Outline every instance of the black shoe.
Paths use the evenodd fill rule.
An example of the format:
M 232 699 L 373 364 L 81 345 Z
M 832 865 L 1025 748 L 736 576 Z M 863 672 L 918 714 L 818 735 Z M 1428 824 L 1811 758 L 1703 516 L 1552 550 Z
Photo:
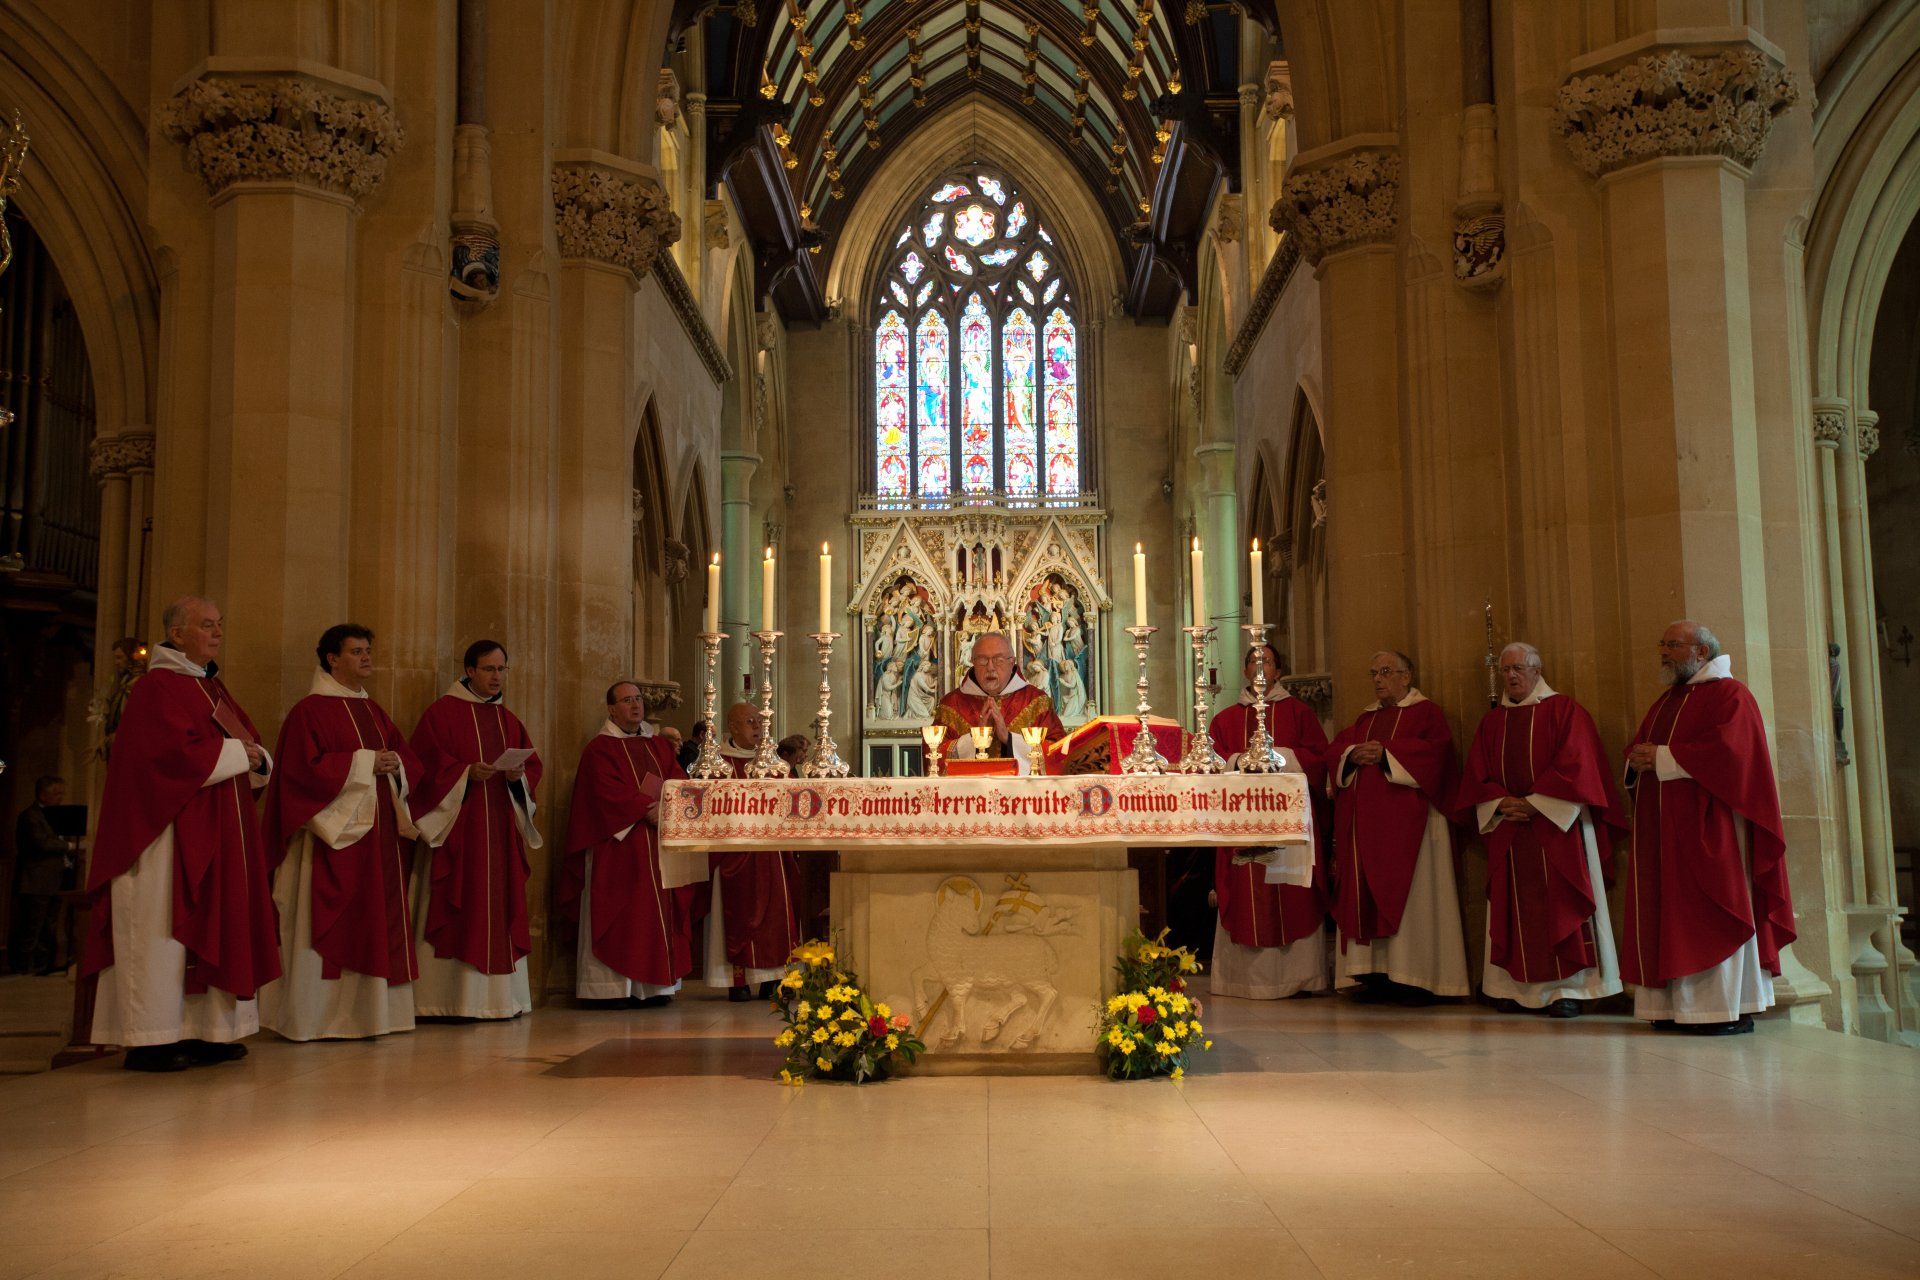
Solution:
M 1679 1029 L 1679 1025 L 1674 1019 L 1660 1019 L 1652 1022 L 1652 1028 L 1657 1032 L 1672 1032 Z
M 664 1007 L 672 1002 L 672 995 L 657 995 L 651 997 L 632 999 L 632 1007 L 640 1009 L 648 1009 Z
M 249 1052 L 246 1045 L 238 1043 L 216 1043 L 190 1039 L 181 1042 L 180 1046 L 184 1051 L 191 1066 L 209 1065 L 235 1061 L 245 1058 Z
M 1737 1019 L 1729 1022 L 1694 1024 L 1685 1025 L 1682 1029 L 1690 1034 L 1698 1036 L 1726 1036 L 1750 1033 L 1756 1029 L 1751 1016 L 1743 1015 Z
M 158 1073 L 185 1071 L 190 1064 L 187 1050 L 180 1044 L 131 1047 L 127 1052 L 123 1067 L 129 1070 Z
M 731 1003 L 743 1003 L 749 1001 L 751 997 L 749 990 L 745 985 L 740 986 L 729 986 L 727 1000 Z
M 1556 1019 L 1572 1019 L 1581 1016 L 1582 1010 L 1579 1002 L 1569 998 L 1565 998 L 1552 1001 L 1546 1006 L 1545 1012 L 1548 1017 Z
M 1393 1002 L 1403 1007 L 1426 1007 L 1436 1004 L 1440 997 L 1425 989 L 1403 984 L 1394 984 L 1390 997 Z
M 1495 1010 L 1502 1013 L 1513 1014 L 1524 1012 L 1522 1006 L 1515 1000 L 1508 998 L 1495 998 L 1491 1003 Z
M 1351 990 L 1350 997 L 1355 1004 L 1381 1004 L 1391 1002 L 1395 997 L 1394 985 L 1381 979 L 1376 975 L 1365 975 L 1360 978 L 1360 986 Z
M 774 999 L 779 985 L 776 981 L 769 980 L 760 984 L 757 993 L 759 999 Z

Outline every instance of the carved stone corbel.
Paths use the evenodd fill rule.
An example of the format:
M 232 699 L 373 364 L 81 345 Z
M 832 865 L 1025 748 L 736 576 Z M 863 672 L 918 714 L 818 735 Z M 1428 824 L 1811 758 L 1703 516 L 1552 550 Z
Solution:
M 1359 147 L 1294 169 L 1287 178 L 1269 219 L 1274 229 L 1297 239 L 1305 261 L 1315 266 L 1331 254 L 1359 246 L 1390 241 L 1397 230 L 1400 162 L 1397 152 L 1384 147 Z
M 591 158 L 569 158 L 555 162 L 551 176 L 556 236 L 563 259 L 594 261 L 628 271 L 636 285 L 650 274 L 658 257 L 681 237 L 681 222 L 657 179 Z
M 360 201 L 374 193 L 404 135 L 392 108 L 377 98 L 343 92 L 343 87 L 308 75 L 206 76 L 191 82 L 158 108 L 161 135 L 184 146 L 187 164 L 214 196 L 248 182 L 295 182 Z

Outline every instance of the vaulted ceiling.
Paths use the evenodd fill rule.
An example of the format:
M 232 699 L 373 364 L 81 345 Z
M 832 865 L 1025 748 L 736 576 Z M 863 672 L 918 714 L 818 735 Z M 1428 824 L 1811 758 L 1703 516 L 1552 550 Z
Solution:
M 710 177 L 729 186 L 754 238 L 761 288 L 789 319 L 821 319 L 820 260 L 842 250 L 837 233 L 888 149 L 901 145 L 938 107 L 971 94 L 988 95 L 1020 110 L 1097 197 L 1131 271 L 1126 305 L 1138 314 L 1166 314 L 1191 279 L 1193 252 L 1207 202 L 1220 182 L 1236 185 L 1240 12 L 1226 3 L 1186 0 L 741 0 L 718 6 L 685 0 L 677 28 L 704 23 Z

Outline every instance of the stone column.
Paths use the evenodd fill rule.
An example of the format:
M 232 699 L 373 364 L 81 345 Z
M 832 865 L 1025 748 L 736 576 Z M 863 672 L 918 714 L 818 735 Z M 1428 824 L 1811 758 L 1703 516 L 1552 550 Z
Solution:
M 722 511 L 721 524 L 723 571 L 721 628 L 729 635 L 724 643 L 720 668 L 722 698 L 720 710 L 742 697 L 742 676 L 757 673 L 753 663 L 755 654 L 748 633 L 759 625 L 760 562 L 764 550 L 753 520 L 752 484 L 762 459 L 758 454 L 731 451 L 722 453 Z
M 1327 490 L 1331 500 L 1326 563 L 1334 601 L 1329 627 L 1336 721 L 1343 721 L 1368 687 L 1363 675 L 1369 655 L 1382 648 L 1408 646 L 1410 555 L 1405 536 L 1399 321 L 1401 302 L 1394 240 L 1399 224 L 1400 162 L 1393 135 L 1356 135 L 1297 156 L 1270 220 L 1276 230 L 1297 239 L 1303 258 L 1316 268 L 1321 294 Z
M 635 293 L 657 258 L 679 238 L 680 227 L 654 169 L 605 152 L 577 150 L 554 152 L 551 178 L 556 237 L 562 262 L 559 305 L 559 420 L 566 425 L 560 434 L 555 561 L 559 617 L 578 658 L 556 689 L 558 741 L 583 742 L 604 714 L 603 691 L 609 680 L 632 673 L 635 575 L 630 531 L 633 458 L 639 410 L 636 370 Z M 664 607 L 664 600 L 640 602 L 641 607 Z
M 1193 452 L 1196 478 L 1196 524 L 1207 558 L 1207 588 L 1210 619 L 1196 619 L 1196 624 L 1211 622 L 1222 629 L 1210 658 L 1220 671 L 1223 687 L 1238 688 L 1230 676 L 1237 667 L 1235 656 L 1242 639 L 1236 628 L 1244 621 L 1242 599 L 1243 575 L 1248 565 L 1246 545 L 1239 540 L 1235 486 L 1235 446 L 1228 441 L 1197 445 Z
M 1622 463 L 1623 528 L 1628 582 L 1627 634 L 1653 636 L 1675 617 L 1699 617 L 1731 643 L 1764 707 L 1772 704 L 1761 524 L 1745 201 L 1746 178 L 1764 149 L 1773 117 L 1796 101 L 1797 90 L 1777 52 L 1750 42 L 1664 45 L 1649 34 L 1577 60 L 1559 95 L 1560 126 L 1577 163 L 1600 183 L 1612 332 L 1612 360 Z
M 207 186 L 213 208 L 205 590 L 217 598 L 231 624 L 224 657 L 240 700 L 266 720 L 307 692 L 313 639 L 345 612 L 350 541 L 348 486 L 341 481 L 349 469 L 354 226 L 358 203 L 374 193 L 402 134 L 381 86 L 344 72 L 314 66 L 285 74 L 224 74 L 208 71 L 158 108 L 162 135 L 184 146 L 188 165 Z

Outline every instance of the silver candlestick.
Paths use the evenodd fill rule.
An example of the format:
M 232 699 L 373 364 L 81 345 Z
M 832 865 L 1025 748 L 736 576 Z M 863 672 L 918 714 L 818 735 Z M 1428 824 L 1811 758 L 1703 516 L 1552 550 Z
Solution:
M 689 777 L 696 779 L 716 779 L 733 777 L 733 770 L 720 749 L 720 731 L 715 721 L 717 689 L 716 684 L 717 661 L 721 646 L 726 637 L 725 632 L 703 632 L 698 636 L 704 648 L 705 683 L 702 721 L 705 727 L 705 733 L 698 756 L 689 771 Z
M 1136 682 L 1138 730 L 1130 752 L 1121 762 L 1122 772 L 1130 774 L 1165 774 L 1168 770 L 1168 761 L 1158 752 L 1149 723 L 1150 706 L 1147 667 L 1149 642 L 1159 628 L 1146 625 L 1135 625 L 1124 628 L 1133 641 L 1138 663 L 1138 677 Z
M 1214 626 L 1190 626 L 1182 628 L 1190 638 L 1194 661 L 1195 727 L 1188 740 L 1177 771 L 1189 774 L 1215 774 L 1227 772 L 1227 765 L 1217 752 L 1209 732 L 1206 656 L 1209 644 L 1216 630 Z
M 1262 774 L 1284 772 L 1287 767 L 1285 757 L 1274 745 L 1268 725 L 1268 689 L 1264 651 L 1270 624 L 1243 624 L 1241 628 L 1247 635 L 1249 653 L 1261 653 L 1255 664 L 1254 690 L 1254 717 L 1238 767 L 1241 773 Z
M 757 779 L 789 777 L 792 769 L 777 754 L 773 730 L 773 685 L 772 678 L 779 640 L 784 633 L 777 630 L 763 630 L 750 633 L 759 647 L 761 662 L 759 698 L 760 737 L 754 756 L 744 772 L 747 777 Z
M 850 775 L 851 769 L 838 755 L 837 746 L 829 731 L 831 694 L 829 669 L 833 643 L 842 633 L 822 632 L 810 635 L 818 649 L 820 669 L 819 704 L 815 725 L 815 736 L 799 771 L 801 776 L 811 778 L 843 778 Z

